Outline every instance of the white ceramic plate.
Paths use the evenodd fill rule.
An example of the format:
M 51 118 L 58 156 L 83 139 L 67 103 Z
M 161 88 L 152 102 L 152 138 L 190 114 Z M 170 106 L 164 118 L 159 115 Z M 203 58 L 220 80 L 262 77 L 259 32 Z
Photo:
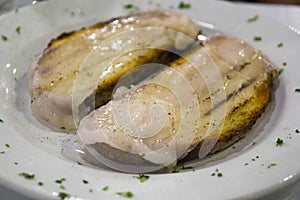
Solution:
M 8 37 L 5 42 L 1 35 L 0 42 L 0 117 L 3 121 L 0 125 L 0 183 L 27 196 L 38 199 L 58 198 L 59 192 L 64 192 L 80 199 L 118 199 L 123 198 L 115 193 L 131 191 L 136 199 L 227 199 L 258 198 L 288 186 L 299 179 L 300 173 L 300 135 L 294 131 L 299 128 L 300 109 L 298 105 L 300 94 L 294 91 L 300 86 L 300 79 L 298 75 L 300 44 L 299 32 L 260 15 L 257 21 L 249 23 L 248 19 L 255 16 L 255 12 L 224 2 L 191 0 L 191 9 L 178 9 L 179 1 L 165 1 L 160 3 L 161 7 L 182 12 L 189 15 L 195 20 L 199 20 L 212 24 L 214 28 L 224 33 L 241 38 L 260 49 L 280 68 L 285 68 L 276 86 L 276 90 L 273 100 L 266 113 L 248 137 L 235 145 L 235 149 L 231 148 L 205 161 L 194 171 L 169 174 L 151 175 L 149 180 L 142 183 L 131 174 L 120 173 L 90 166 L 86 164 L 82 165 L 78 164 L 76 156 L 62 153 L 62 143 L 71 136 L 53 132 L 41 125 L 32 117 L 28 108 L 29 102 L 28 90 L 25 77 L 29 65 L 33 62 L 46 46 L 50 39 L 55 37 L 63 32 L 87 26 L 95 22 L 126 14 L 131 10 L 124 9 L 125 4 L 132 3 L 140 8 L 145 9 L 159 5 L 153 1 L 137 1 L 125 2 L 117 0 L 91 0 L 87 1 L 75 0 L 57 1 L 53 0 L 28 7 L 0 16 L 0 34 Z M 17 175 L 23 172 L 36 175 L 32 181 Z M 284 139 L 284 144 L 280 147 L 275 145 L 278 138 Z M 211 176 L 217 169 L 224 175 L 221 177 Z M 54 181 L 63 178 L 67 179 L 61 185 Z M 258 42 L 253 41 L 255 36 L 260 36 L 263 40 Z M 101 189 L 106 186 L 110 187 L 106 192 Z M 276 46 L 282 42 L 282 47 Z M 41 187 L 38 182 L 44 183 Z M 87 180 L 87 185 L 82 181 Z

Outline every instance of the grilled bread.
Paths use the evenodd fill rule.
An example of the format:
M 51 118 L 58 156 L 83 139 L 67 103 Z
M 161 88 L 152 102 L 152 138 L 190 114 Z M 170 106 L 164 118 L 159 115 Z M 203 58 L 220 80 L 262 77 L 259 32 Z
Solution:
M 117 80 L 128 71 L 140 65 L 150 62 L 166 62 L 170 57 L 165 55 L 163 50 L 172 49 L 183 49 L 197 37 L 199 29 L 187 16 L 166 11 L 155 10 L 118 18 L 96 24 L 90 27 L 69 33 L 63 34 L 56 39 L 52 40 L 36 64 L 32 66 L 29 72 L 31 102 L 31 109 L 35 117 L 49 126 L 55 129 L 62 131 L 71 132 L 76 130 L 80 118 L 92 110 L 95 103 L 97 107 L 107 102 L 111 97 L 111 92 L 114 85 Z M 90 99 L 95 100 L 92 105 L 88 103 Z M 189 38 L 185 39 L 183 35 Z M 89 62 L 93 59 L 93 63 Z
M 139 172 L 164 166 L 172 166 L 179 160 L 185 161 L 204 157 L 208 154 L 222 150 L 243 137 L 264 111 L 271 99 L 273 88 L 273 81 L 278 76 L 278 71 L 265 55 L 242 40 L 225 36 L 217 35 L 197 47 L 187 55 L 174 62 L 170 66 L 149 79 L 137 85 L 133 88 L 121 89 L 121 94 L 107 104 L 92 112 L 81 121 L 78 131 L 79 140 L 90 148 L 95 148 L 93 156 L 100 159 L 104 157 L 112 168 L 132 172 Z M 130 163 L 135 166 L 138 164 L 139 168 L 134 170 L 127 167 Z

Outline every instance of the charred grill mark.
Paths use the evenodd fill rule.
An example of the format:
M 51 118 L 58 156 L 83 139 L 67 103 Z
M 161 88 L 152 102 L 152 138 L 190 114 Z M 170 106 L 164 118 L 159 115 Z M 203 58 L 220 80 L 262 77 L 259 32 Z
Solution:
M 234 91 L 228 95 L 227 95 L 226 99 L 224 99 L 218 103 L 211 109 L 204 114 L 204 116 L 207 116 L 211 114 L 211 113 L 222 105 L 224 104 L 232 98 L 237 94 L 245 89 L 254 83 L 254 82 L 258 79 L 255 78 L 251 79 L 241 85 L 238 90 Z M 233 71 L 242 72 L 243 68 L 244 69 L 251 64 L 250 62 L 246 62 L 238 66 L 233 68 L 237 70 L 233 70 Z M 219 88 L 218 90 L 214 92 L 211 96 L 213 96 L 221 90 Z M 229 79 L 233 78 L 228 73 L 226 77 L 230 76 Z M 208 97 L 205 99 L 209 98 L 210 99 L 212 98 Z
M 242 84 L 240 88 L 238 90 L 234 91 L 228 95 L 226 96 L 228 97 L 217 104 L 210 110 L 204 114 L 206 116 L 211 114 L 211 112 L 212 112 L 218 108 L 223 104 L 224 104 L 228 101 L 234 96 L 245 89 L 251 85 L 256 81 L 256 79 L 252 79 L 247 82 Z
M 231 80 L 233 78 L 231 74 L 229 73 L 232 72 L 239 72 L 241 73 L 243 69 L 244 69 L 248 66 L 252 64 L 250 62 L 246 62 L 239 65 L 235 66 L 234 67 L 233 65 L 232 70 L 226 72 L 225 74 L 227 74 L 226 77 L 227 80 Z M 219 89 L 215 91 L 210 95 L 213 96 L 219 92 L 220 92 L 220 87 Z

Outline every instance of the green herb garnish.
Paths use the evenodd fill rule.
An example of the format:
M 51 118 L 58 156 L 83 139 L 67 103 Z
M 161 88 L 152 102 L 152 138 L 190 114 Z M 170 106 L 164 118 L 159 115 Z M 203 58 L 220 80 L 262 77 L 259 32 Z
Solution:
M 38 182 L 39 187 L 40 186 L 43 186 L 43 183 L 42 182 Z
M 216 176 L 217 174 L 217 177 L 223 177 L 223 174 L 221 172 L 220 173 L 218 169 L 216 169 L 215 172 L 212 173 L 211 176 Z
M 129 192 L 116 192 L 117 195 L 127 198 L 133 198 L 134 194 L 132 192 L 128 191 Z
M 6 143 L 5 145 L 8 149 L 10 146 L 10 145 Z
M 173 166 L 171 172 L 174 173 L 178 173 L 179 171 L 179 167 L 180 166 L 177 165 Z
M 150 176 L 142 174 L 138 174 L 140 175 L 133 178 L 136 178 L 140 180 L 140 182 L 144 182 L 148 180 L 150 177 Z
M 276 142 L 276 146 L 282 146 L 284 142 L 283 139 L 279 138 L 278 138 Z
M 125 10 L 126 9 L 130 9 L 134 8 L 134 5 L 132 4 L 128 4 L 124 5 Z
M 65 190 L 66 189 L 65 186 L 61 185 L 60 184 L 60 189 Z
M 15 165 L 18 165 L 18 162 L 14 162 Z
M 5 151 L 1 151 L 0 154 L 5 154 Z
M 55 183 L 61 184 L 63 182 L 67 180 L 64 178 L 60 178 L 62 179 L 55 180 Z
M 8 37 L 4 35 L 1 35 L 1 37 L 3 41 L 7 41 L 8 39 Z
M 16 29 L 16 33 L 19 34 L 21 33 L 21 27 L 19 25 Z
M 30 174 L 23 172 L 21 173 L 20 173 L 17 175 L 24 177 L 26 179 L 34 179 L 35 177 L 35 175 L 34 174 Z
M 1 119 L 0 118 L 0 123 L 4 123 L 5 122 Z
M 250 22 L 254 22 L 258 20 L 259 16 L 260 15 L 256 15 L 253 17 L 248 19 L 247 21 Z
M 184 1 L 181 1 L 178 6 L 179 9 L 187 9 L 191 8 L 191 4 L 183 2 Z
M 106 186 L 102 188 L 102 191 L 107 191 L 109 188 L 109 186 Z
M 295 91 L 296 92 L 300 92 L 300 88 L 296 88 Z
M 66 193 L 62 192 L 61 191 L 58 195 L 58 198 L 59 196 L 61 200 L 65 200 L 63 199 L 70 197 L 70 195 Z
M 93 189 L 89 189 L 89 192 L 92 193 L 93 191 Z
M 283 47 L 283 43 L 281 42 L 276 46 L 279 47 Z
M 254 41 L 261 41 L 262 39 L 263 38 L 259 36 L 255 36 L 254 39 Z
M 283 62 L 283 66 L 286 66 L 288 64 L 285 62 Z
M 278 72 L 279 75 L 283 73 L 282 72 L 285 70 L 282 68 L 280 68 Z
M 79 165 L 83 165 L 81 162 L 77 161 L 78 166 Z
M 82 181 L 84 184 L 88 184 L 89 182 L 88 181 L 83 179 Z
M 271 163 L 273 164 L 269 164 L 267 168 L 270 168 L 276 166 L 278 165 L 275 163 Z
M 139 10 L 139 7 L 132 4 L 127 4 L 123 6 L 124 7 L 122 8 L 132 11 L 130 12 L 135 11 Z
M 194 172 L 194 168 L 191 166 L 186 166 L 188 167 L 182 166 L 180 166 L 176 165 L 172 167 L 171 172 L 173 173 L 177 173 L 183 170 L 187 170 L 192 169 Z
M 300 133 L 300 132 L 297 128 L 295 131 L 296 133 Z

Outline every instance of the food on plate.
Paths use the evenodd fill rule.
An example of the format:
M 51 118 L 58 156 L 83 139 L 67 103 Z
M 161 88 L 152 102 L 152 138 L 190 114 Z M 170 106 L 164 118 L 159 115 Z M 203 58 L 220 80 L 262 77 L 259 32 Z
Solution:
M 79 140 L 89 148 L 89 152 L 97 159 L 103 159 L 104 164 L 121 171 L 132 171 L 124 166 L 137 165 L 147 170 L 164 166 L 172 166 L 181 160 L 190 160 L 204 157 L 208 154 L 222 150 L 243 137 L 254 124 L 264 111 L 271 99 L 273 90 L 273 82 L 279 71 L 263 53 L 241 40 L 223 35 L 215 35 L 194 48 L 185 55 L 151 77 L 131 87 L 119 87 L 114 94 L 113 100 L 93 111 L 82 119 L 77 132 Z
M 53 128 L 62 131 L 70 132 L 75 131 L 81 118 L 92 110 L 94 105 L 99 106 L 106 103 L 111 97 L 112 89 L 119 78 L 127 72 L 137 66 L 150 62 L 169 62 L 173 58 L 167 50 L 174 49 L 183 50 L 196 39 L 199 31 L 198 27 L 191 19 L 184 15 L 162 10 L 154 10 L 117 18 L 69 33 L 65 33 L 51 41 L 36 64 L 31 67 L 29 71 L 31 106 L 32 113 L 38 119 Z M 96 56 L 97 63 L 89 63 L 90 57 Z
M 77 140 L 85 146 L 86 154 L 82 157 L 91 162 L 98 160 L 102 164 L 121 171 L 134 172 L 149 172 L 176 165 L 176 163 L 194 160 L 222 150 L 242 138 L 255 123 L 271 100 L 274 80 L 278 75 L 278 70 L 262 52 L 240 39 L 218 34 L 212 36 L 201 42 L 196 40 L 199 35 L 199 27 L 187 16 L 167 11 L 155 10 L 117 18 L 69 33 L 64 34 L 51 41 L 38 61 L 29 71 L 31 103 L 31 110 L 36 117 L 50 126 L 68 132 L 77 130 Z

